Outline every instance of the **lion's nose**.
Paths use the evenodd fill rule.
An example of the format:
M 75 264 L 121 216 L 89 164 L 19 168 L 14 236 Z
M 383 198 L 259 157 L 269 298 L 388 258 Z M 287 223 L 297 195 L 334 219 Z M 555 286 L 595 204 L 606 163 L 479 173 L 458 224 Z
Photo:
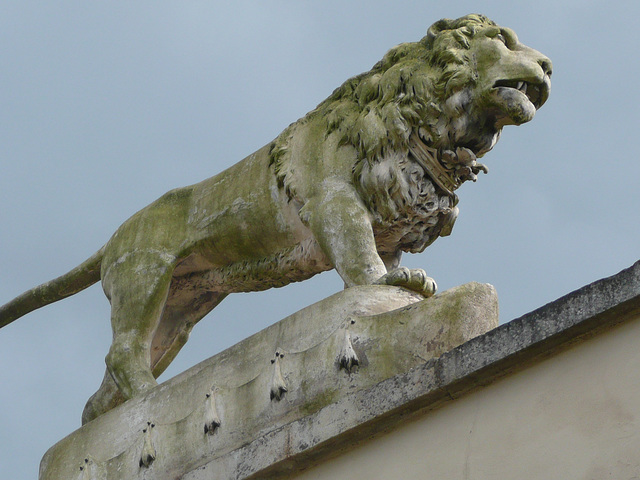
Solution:
M 552 63 L 550 59 L 546 57 L 542 57 L 542 58 L 538 60 L 538 62 L 542 69 L 545 75 L 549 76 L 549 78 L 552 74 Z

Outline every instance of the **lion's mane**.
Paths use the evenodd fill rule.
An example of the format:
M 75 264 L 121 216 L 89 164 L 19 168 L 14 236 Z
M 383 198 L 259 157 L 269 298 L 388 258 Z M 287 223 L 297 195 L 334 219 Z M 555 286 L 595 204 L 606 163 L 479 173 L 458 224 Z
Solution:
M 408 144 L 410 135 L 418 135 L 425 144 L 436 149 L 446 148 L 448 125 L 464 112 L 461 106 L 445 107 L 445 100 L 464 87 L 474 86 L 478 75 L 469 53 L 470 41 L 480 27 L 496 24 L 482 15 L 469 15 L 456 20 L 443 19 L 431 26 L 426 36 L 419 41 L 401 44 L 393 48 L 370 70 L 347 80 L 315 109 L 282 132 L 274 141 L 270 151 L 271 161 L 280 184 L 291 198 L 296 198 L 296 187 L 292 173 L 295 167 L 288 145 L 298 127 L 309 122 L 323 122 L 326 135 L 337 133 L 341 144 L 353 146 L 357 152 L 357 159 L 353 167 L 353 181 L 374 217 L 374 225 L 389 238 L 383 244 L 396 242 L 405 251 L 421 251 L 444 231 L 451 218 L 445 218 L 457 202 L 456 196 L 439 191 L 422 168 L 410 159 Z M 432 225 L 407 235 L 408 224 L 416 224 L 416 215 Z M 405 232 L 393 234 L 396 229 Z

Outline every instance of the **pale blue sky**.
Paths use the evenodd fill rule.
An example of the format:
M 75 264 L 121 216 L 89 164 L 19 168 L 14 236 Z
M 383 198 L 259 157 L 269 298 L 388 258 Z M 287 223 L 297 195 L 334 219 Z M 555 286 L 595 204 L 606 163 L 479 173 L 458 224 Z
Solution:
M 370 68 L 392 45 L 421 38 L 434 20 L 479 12 L 516 31 L 523 42 L 549 56 L 554 62 L 551 98 L 530 124 L 506 128 L 498 145 L 484 159 L 491 172 L 459 190 L 461 214 L 451 237 L 440 239 L 420 255 L 405 255 L 405 265 L 425 267 L 443 290 L 472 280 L 495 284 L 501 303 L 501 321 L 508 321 L 596 279 L 616 273 L 640 259 L 638 214 L 640 166 L 634 147 L 640 118 L 638 2 L 536 1 L 341 1 L 135 2 L 3 2 L 0 6 L 0 123 L 0 303 L 79 264 L 103 244 L 123 220 L 171 188 L 197 182 L 224 169 L 273 139 L 281 130 L 313 108 L 347 78 Z M 101 382 L 110 336 L 108 303 L 97 285 L 81 294 L 30 314 L 0 331 L 0 470 L 4 479 L 35 479 L 39 462 L 46 449 L 79 426 L 82 407 Z M 303 283 L 268 292 L 231 296 L 195 328 L 192 339 L 162 379 L 168 378 L 296 310 L 342 288 L 339 277 L 333 271 Z

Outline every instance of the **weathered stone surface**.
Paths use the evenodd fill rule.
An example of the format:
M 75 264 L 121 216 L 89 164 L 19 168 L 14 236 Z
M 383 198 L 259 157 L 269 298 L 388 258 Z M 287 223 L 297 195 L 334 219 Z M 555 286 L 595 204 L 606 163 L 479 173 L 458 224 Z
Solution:
M 422 296 L 397 287 L 371 286 L 350 288 L 298 312 L 189 370 L 142 396 L 131 400 L 86 425 L 57 444 L 43 457 L 40 476 L 42 480 L 72 479 L 84 465 L 96 473 L 96 478 L 128 479 L 135 478 L 173 479 L 213 462 L 219 474 L 212 478 L 242 478 L 269 467 L 291 454 L 305 451 L 342 432 L 355 418 L 364 419 L 370 409 L 365 398 L 346 406 L 345 399 L 417 366 L 497 326 L 498 320 L 497 295 L 490 285 L 472 283 L 449 290 L 424 301 Z M 294 436 L 282 436 L 282 430 L 300 424 L 301 431 Z M 391 391 L 383 402 L 395 403 L 403 390 Z M 357 362 L 341 362 L 345 357 L 357 357 Z

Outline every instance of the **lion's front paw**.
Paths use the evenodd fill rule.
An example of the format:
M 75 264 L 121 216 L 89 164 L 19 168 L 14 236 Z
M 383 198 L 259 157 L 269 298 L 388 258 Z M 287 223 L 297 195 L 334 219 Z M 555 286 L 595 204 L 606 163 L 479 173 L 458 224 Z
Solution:
M 384 275 L 374 284 L 400 286 L 421 294 L 426 297 L 430 297 L 436 292 L 437 288 L 436 282 L 432 278 L 428 277 L 423 269 L 409 269 L 406 267 L 398 267 Z

